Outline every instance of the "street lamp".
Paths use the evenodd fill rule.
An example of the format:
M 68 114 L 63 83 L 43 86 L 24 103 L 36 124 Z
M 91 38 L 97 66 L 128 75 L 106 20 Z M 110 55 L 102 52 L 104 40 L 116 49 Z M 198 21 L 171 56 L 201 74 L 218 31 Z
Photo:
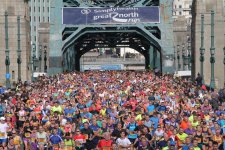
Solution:
M 47 73 L 47 63 L 46 65 L 47 59 L 47 46 L 44 46 L 44 72 Z
M 191 43 L 188 43 L 188 70 L 191 70 Z
M 174 58 L 173 56 L 174 62 L 174 67 L 176 73 L 176 56 L 175 45 L 174 48 Z
M 177 45 L 177 59 L 178 67 L 178 71 L 180 71 L 181 64 L 180 63 L 180 52 L 179 47 L 181 46 Z
M 214 88 L 213 89 L 215 88 L 215 84 L 214 71 L 215 56 L 215 52 L 214 39 L 214 12 L 212 9 L 211 14 L 211 46 L 210 50 L 211 58 L 210 56 L 211 70 L 211 77 L 210 88 Z
M 21 62 L 22 64 L 21 58 L 21 54 L 20 41 L 21 41 L 20 38 L 20 16 L 17 17 L 18 32 L 18 48 L 17 52 L 18 58 L 17 57 L 18 71 L 18 81 L 21 81 Z
M 42 45 L 39 45 L 39 72 L 41 72 L 42 58 Z
M 191 70 L 191 42 L 189 34 L 187 37 L 188 46 L 187 49 L 187 58 L 188 64 L 187 62 L 188 66 L 188 70 Z
M 204 55 L 205 51 L 204 44 L 204 16 L 202 13 L 201 18 L 201 41 L 200 54 L 200 58 L 201 66 L 200 71 L 202 79 L 202 84 L 204 84 L 204 76 L 203 72 L 204 68 L 203 63 L 204 65 Z
M 36 45 L 34 44 L 32 44 L 33 51 L 32 62 L 33 62 L 32 65 L 33 65 L 32 72 L 32 80 L 34 81 L 33 75 L 36 69 L 35 66 L 36 50 Z
M 6 46 L 5 55 L 6 55 L 5 58 L 6 74 L 6 87 L 7 89 L 11 87 L 10 82 L 10 76 L 9 69 L 10 63 L 9 54 L 8 39 L 8 14 L 6 10 L 5 15 L 5 48 Z
M 182 50 L 182 56 L 183 66 L 183 70 L 185 70 L 185 58 L 186 60 L 185 51 L 185 44 L 183 42 L 182 47 L 183 47 Z

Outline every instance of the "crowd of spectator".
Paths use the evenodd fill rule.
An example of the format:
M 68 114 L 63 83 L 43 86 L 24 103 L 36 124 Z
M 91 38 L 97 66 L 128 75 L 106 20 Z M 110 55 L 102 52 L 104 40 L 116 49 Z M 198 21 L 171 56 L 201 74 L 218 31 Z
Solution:
M 87 72 L 76 72 L 60 74 L 49 77 L 45 76 L 41 77 L 35 82 L 18 82 L 14 89 L 8 89 L 0 95 L 0 149 L 13 150 L 21 149 L 30 150 L 43 150 L 47 149 L 56 150 L 93 150 L 97 149 L 102 150 L 130 150 L 134 149 L 141 150 L 213 150 L 224 149 L 223 146 L 225 130 L 225 104 L 219 101 L 219 95 L 217 90 L 212 91 L 208 91 L 204 85 L 201 86 L 187 80 L 169 75 L 157 76 L 152 72 L 142 71 L 89 71 Z

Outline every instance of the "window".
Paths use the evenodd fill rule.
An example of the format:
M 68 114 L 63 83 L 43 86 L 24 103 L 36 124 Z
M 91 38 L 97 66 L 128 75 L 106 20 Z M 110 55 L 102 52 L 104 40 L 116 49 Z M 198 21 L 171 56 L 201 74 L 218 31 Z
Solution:
M 39 23 L 40 21 L 40 15 L 39 17 Z
M 180 10 L 179 15 L 182 15 L 182 12 Z
M 47 7 L 47 11 L 49 12 L 49 7 Z
M 34 36 L 34 41 L 36 41 L 36 36 Z
M 176 5 L 174 7 L 176 10 Z
M 35 5 L 34 7 L 34 13 L 35 11 Z
M 34 30 L 36 33 L 36 26 L 34 26 Z
M 189 8 L 192 8 L 192 5 L 189 5 Z
M 36 17 L 34 15 L 34 22 L 36 22 Z
M 29 11 L 31 12 L 31 7 L 29 7 Z
M 50 18 L 48 16 L 48 22 L 50 22 Z
M 40 6 L 39 8 L 39 13 L 40 11 Z
M 179 5 L 179 8 L 182 8 L 182 5 Z

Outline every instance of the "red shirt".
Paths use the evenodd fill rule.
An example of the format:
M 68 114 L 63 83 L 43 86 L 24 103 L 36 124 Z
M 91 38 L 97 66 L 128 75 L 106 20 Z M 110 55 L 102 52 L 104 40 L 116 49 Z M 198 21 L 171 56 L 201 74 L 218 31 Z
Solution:
M 74 136 L 74 140 L 76 141 L 79 140 L 77 141 L 81 140 L 85 140 L 86 139 L 84 135 L 80 134 L 81 135 L 76 135 Z
M 101 140 L 100 140 L 98 144 L 98 148 L 101 148 L 99 149 L 103 150 L 104 147 L 111 147 L 112 143 L 112 140 L 105 141 L 107 140 L 103 139 Z M 111 150 L 111 148 L 109 149 Z

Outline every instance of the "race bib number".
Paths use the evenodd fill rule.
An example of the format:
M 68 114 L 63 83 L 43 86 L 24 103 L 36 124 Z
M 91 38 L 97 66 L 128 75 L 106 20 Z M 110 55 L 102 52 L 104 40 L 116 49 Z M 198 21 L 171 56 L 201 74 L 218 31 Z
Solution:
M 25 133 L 25 137 L 29 138 L 30 137 L 30 133 Z
M 74 116 L 73 115 L 69 113 L 67 116 L 70 117 Z
M 34 142 L 35 142 L 35 138 L 31 138 L 31 141 Z
M 5 135 L 5 133 L 4 132 L 0 132 L 0 137 L 4 137 Z
M 19 118 L 20 121 L 25 121 L 25 117 L 21 116 Z
M 45 138 L 40 138 L 39 137 L 38 142 L 42 143 L 45 142 Z

